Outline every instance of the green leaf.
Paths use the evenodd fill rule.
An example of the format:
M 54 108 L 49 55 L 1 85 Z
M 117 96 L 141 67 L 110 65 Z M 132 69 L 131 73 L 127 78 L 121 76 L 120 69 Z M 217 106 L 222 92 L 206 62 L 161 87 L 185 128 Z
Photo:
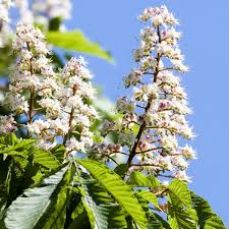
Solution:
M 72 31 L 64 32 L 53 31 L 47 32 L 46 36 L 48 41 L 49 42 L 54 45 L 61 48 L 74 51 L 81 52 L 95 56 L 96 56 L 111 62 L 112 60 L 111 55 L 106 51 L 101 48 L 100 45 L 87 39 L 85 35 L 80 31 L 76 30 Z
M 121 164 L 117 166 L 114 170 L 114 172 L 121 176 L 125 176 L 123 175 L 127 172 L 128 168 L 127 164 Z
M 9 74 L 9 66 L 11 66 L 14 61 L 14 57 L 15 58 L 12 51 L 10 44 L 11 44 L 11 41 L 8 42 L 10 43 L 6 45 L 8 46 L 2 47 L 0 49 L 0 77 L 4 76 L 8 76 Z M 9 35 L 4 35 L 7 36 Z
M 44 180 L 40 187 L 29 188 L 24 191 L 24 193 L 15 200 L 12 203 L 7 210 L 5 220 L 5 224 L 7 228 L 20 228 L 24 229 L 25 228 L 29 229 L 33 228 L 37 225 L 39 221 L 45 214 L 47 215 L 46 211 L 52 203 L 52 199 L 54 195 L 59 189 L 59 185 L 63 179 L 68 167 L 64 167 L 59 171 Z
M 197 226 L 197 217 L 196 212 L 192 207 L 192 202 L 190 192 L 186 184 L 186 183 L 183 182 L 179 180 L 173 180 L 168 187 L 168 220 L 171 227 L 176 229 L 181 228 L 189 229 L 192 228 L 196 228 Z
M 79 163 L 88 170 L 95 179 L 109 192 L 112 196 L 124 209 L 133 219 L 137 224 L 140 228 L 146 228 L 147 226 L 147 220 L 145 214 L 145 213 L 137 199 L 134 195 L 132 190 L 130 188 L 118 175 L 108 168 L 105 165 L 95 161 L 91 160 L 78 160 Z
M 73 220 L 69 226 L 68 225 L 68 229 L 90 229 L 90 227 L 91 227 L 89 222 L 87 213 L 86 212 L 82 203 L 83 202 L 79 202 L 77 206 L 73 212 L 71 216 L 71 217 Z
M 108 227 L 108 219 L 109 209 L 108 204 L 106 205 L 105 203 L 101 202 L 96 203 L 94 199 L 95 195 L 96 194 L 92 195 L 94 193 L 94 189 L 89 190 L 88 186 L 90 186 L 90 181 L 82 179 L 81 177 L 81 182 L 83 182 L 81 187 L 80 190 L 82 197 L 81 199 L 84 207 L 87 213 L 91 226 L 91 228 L 102 229 L 107 229 Z M 102 195 L 102 191 L 101 193 L 97 193 L 97 195 L 95 196 Z
M 82 205 L 86 211 L 89 221 L 91 224 L 91 228 L 108 229 L 108 228 L 127 227 L 126 218 L 125 220 L 126 214 L 122 209 L 114 200 L 109 193 L 105 190 L 103 186 L 94 179 L 88 174 L 82 172 L 76 181 L 78 185 L 77 187 L 82 195 L 81 200 Z M 75 218 L 82 214 L 81 207 L 79 204 L 74 212 L 75 214 L 77 211 L 77 215 Z M 76 223 L 75 219 L 73 222 Z
M 54 155 L 53 156 L 50 152 L 40 149 L 33 149 L 34 163 L 36 163 L 43 166 L 44 167 L 48 169 L 54 169 L 60 166 L 60 164 L 57 159 L 56 159 Z
M 68 228 L 77 227 L 82 228 L 85 227 L 76 222 L 83 216 L 87 219 L 90 224 L 90 228 L 103 229 L 108 229 L 108 218 L 110 206 L 113 202 L 112 198 L 102 186 L 91 176 L 87 173 L 81 171 L 82 167 L 77 167 L 77 172 L 74 179 L 74 185 L 73 190 L 75 191 L 74 196 L 75 204 L 72 204 L 72 209 L 73 211 L 71 215 L 72 223 L 68 223 Z
M 55 147 L 50 150 L 50 151 L 60 163 L 62 163 L 64 158 L 64 154 L 66 150 L 65 149 L 64 145 L 56 145 Z
M 150 187 L 154 188 L 160 186 L 160 182 L 156 177 L 152 176 L 147 176 L 140 172 L 132 172 L 132 174 L 130 176 L 128 183 L 134 185 L 144 187 Z
M 28 147 L 29 146 L 36 141 L 33 139 L 26 139 L 18 138 L 14 133 L 10 133 L 2 136 L 0 136 L 0 144 L 5 144 L 7 146 L 14 146 L 16 147 L 17 145 L 17 149 L 22 147 L 24 145 Z
M 75 173 L 75 168 L 73 165 L 72 168 L 71 166 L 65 175 L 64 175 L 63 179 L 60 184 L 59 187 L 56 192 L 56 196 L 53 195 L 49 207 L 46 211 L 46 212 L 36 226 L 36 228 L 47 229 L 63 229 L 64 227 L 66 216 L 66 211 L 68 202 L 70 197 L 70 193 L 69 186 L 72 180 Z
M 170 226 L 162 217 L 155 213 L 151 212 L 149 215 L 148 222 L 148 228 L 153 229 L 168 229 L 172 228 Z
M 171 227 L 171 228 L 176 229 L 181 229 L 179 228 L 186 229 L 196 229 L 197 227 L 197 217 L 196 212 L 193 208 L 183 209 L 176 207 L 172 206 L 169 202 L 168 209 L 168 221 Z
M 110 207 L 109 218 L 109 225 L 108 229 L 127 229 L 128 227 L 126 219 L 126 214 L 124 210 L 119 205 L 115 205 Z
M 138 193 L 139 197 L 140 196 L 145 200 L 154 205 L 154 207 L 160 210 L 159 204 L 158 203 L 158 199 L 154 193 L 149 191 L 141 191 L 139 192 Z
M 222 229 L 226 228 L 224 225 L 224 224 L 220 218 L 215 214 L 207 201 L 201 197 L 192 192 L 191 193 L 191 194 L 193 206 L 195 209 L 197 213 L 198 219 L 199 228 L 204 229 Z
M 168 189 L 169 195 L 171 199 L 173 207 L 190 207 L 192 206 L 192 202 L 190 192 L 185 182 L 183 182 L 179 180 L 171 180 L 173 181 L 169 184 Z
M 62 20 L 60 17 L 53 17 L 55 18 L 51 18 L 49 21 L 49 27 L 48 25 L 49 31 L 58 31 L 60 27 Z
M 148 221 L 148 228 L 153 229 L 157 229 L 170 228 L 169 224 L 162 218 L 155 213 L 154 213 L 150 207 L 149 202 L 141 193 L 142 191 L 134 193 L 142 206 L 146 214 Z M 143 192 L 145 192 L 144 190 Z

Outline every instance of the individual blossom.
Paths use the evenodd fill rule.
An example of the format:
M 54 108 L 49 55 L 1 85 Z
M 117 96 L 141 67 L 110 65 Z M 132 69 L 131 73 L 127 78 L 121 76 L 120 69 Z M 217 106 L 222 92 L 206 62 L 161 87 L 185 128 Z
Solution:
M 14 116 L 9 115 L 11 116 L 6 116 L 7 115 L 3 116 L 0 116 L 0 134 L 3 134 L 15 131 L 17 129 L 16 122 L 13 117 Z

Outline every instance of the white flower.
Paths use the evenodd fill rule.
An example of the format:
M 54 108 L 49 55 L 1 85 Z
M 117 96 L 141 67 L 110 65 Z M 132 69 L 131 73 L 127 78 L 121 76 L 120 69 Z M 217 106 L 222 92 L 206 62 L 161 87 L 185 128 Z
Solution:
M 175 166 L 183 170 L 187 169 L 188 165 L 187 161 L 181 156 L 179 155 L 177 156 L 172 156 L 171 159 L 171 163 Z
M 141 67 L 141 71 L 144 72 L 150 69 L 150 70 L 154 70 L 156 66 L 156 59 L 151 56 L 147 56 L 149 57 L 145 57 L 140 60 Z
M 121 112 L 133 112 L 135 108 L 135 106 L 133 102 L 132 101 L 128 101 L 126 97 L 121 97 L 123 98 L 118 99 L 116 105 L 118 111 Z
M 174 59 L 170 60 L 173 65 L 173 69 L 174 67 L 175 69 L 180 71 L 185 72 L 189 71 L 189 67 L 185 66 L 182 62 L 181 60 L 177 60 Z
M 9 107 L 12 111 L 16 111 L 18 113 L 28 112 L 29 108 L 29 105 L 24 96 L 18 95 L 20 94 L 15 95 L 11 93 L 7 93 L 3 102 L 3 104 Z
M 45 99 L 42 99 L 38 102 L 40 106 L 44 108 L 44 110 L 45 108 L 48 115 L 49 116 L 58 116 L 58 114 L 59 114 L 61 110 L 61 106 L 59 101 L 55 99 L 47 98 L 43 98 Z
M 135 87 L 134 90 L 134 98 L 139 101 L 147 101 L 149 97 L 150 98 L 155 99 L 158 97 L 158 89 L 156 85 L 154 84 L 147 84 L 149 85 L 144 85 L 139 88 Z
M 67 150 L 68 151 L 72 151 L 74 150 L 79 151 L 84 148 L 84 144 L 83 143 L 78 141 L 76 138 L 72 137 L 71 138 L 67 140 L 65 145 Z
M 0 134 L 5 134 L 13 131 L 17 129 L 15 120 L 14 119 L 11 115 L 9 116 L 0 116 Z
M 175 150 L 178 146 L 178 144 L 177 140 L 175 136 L 171 136 L 172 135 L 168 136 L 163 136 L 160 141 L 162 146 L 163 147 L 165 151 L 170 152 L 175 152 Z
M 81 97 L 78 95 L 74 95 L 70 97 L 69 96 L 66 106 L 71 109 L 78 109 L 79 107 L 79 110 L 82 105 L 83 107 L 83 102 Z
M 83 79 L 91 79 L 92 77 L 91 73 L 90 72 L 86 67 L 86 62 L 85 62 L 83 57 L 79 57 L 81 58 L 71 58 L 67 64 L 66 65 L 63 71 L 63 75 L 66 79 L 67 78 L 72 75 L 73 76 L 75 75 Z
M 184 171 L 175 171 L 173 174 L 174 177 L 178 179 L 182 180 L 186 182 L 191 182 L 191 177 L 187 176 L 186 172 Z
M 62 119 L 58 118 L 54 120 L 48 120 L 50 124 L 50 128 L 54 129 L 58 136 L 59 135 L 63 135 L 67 134 L 69 130 L 69 126 L 68 121 L 67 119 Z
M 196 152 L 193 150 L 194 149 L 186 144 L 182 149 L 181 147 L 181 153 L 185 158 L 189 160 L 196 159 Z
M 37 119 L 39 120 L 36 120 L 32 123 L 27 125 L 28 129 L 31 133 L 38 134 L 42 134 L 40 133 L 46 130 L 49 129 L 50 125 L 51 124 L 47 121 L 41 119 Z
M 54 148 L 57 144 L 57 142 L 55 141 L 52 142 L 44 139 L 39 139 L 38 144 L 40 148 L 47 150 Z
M 139 81 L 140 82 L 141 77 L 143 73 L 141 72 L 143 71 L 137 70 L 136 70 L 132 72 L 126 77 L 128 78 L 125 78 L 125 86 L 128 87 L 132 85 L 136 85 Z

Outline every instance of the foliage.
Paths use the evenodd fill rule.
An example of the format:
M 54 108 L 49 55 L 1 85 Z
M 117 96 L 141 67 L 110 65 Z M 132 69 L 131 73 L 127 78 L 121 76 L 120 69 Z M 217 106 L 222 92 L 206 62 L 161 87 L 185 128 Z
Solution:
M 51 31 L 46 34 L 46 35 L 48 42 L 58 47 L 73 51 L 81 52 L 95 56 L 99 57 L 111 62 L 112 60 L 111 55 L 107 52 L 102 49 L 99 44 L 92 42 L 88 39 L 86 38 L 84 34 L 80 31 L 74 30 L 76 31 L 65 32 Z
M 1 169 L 1 179 L 0 183 L 1 189 L 0 199 L 1 211 L 1 226 L 8 228 L 114 228 L 147 228 L 147 224 L 152 227 L 163 228 L 210 228 L 224 228 L 223 223 L 210 207 L 207 201 L 190 191 L 187 184 L 178 180 L 174 180 L 167 186 L 162 185 L 156 178 L 145 176 L 143 174 L 135 172 L 128 183 L 112 170 L 103 164 L 93 160 L 79 160 L 71 158 L 60 165 L 54 155 L 50 156 L 52 153 L 37 149 L 33 139 L 29 139 L 23 140 L 18 138 L 14 134 L 0 137 L 1 155 L 0 161 Z M 164 199 L 166 206 L 162 205 L 159 201 L 163 194 L 167 194 Z M 168 216 L 165 220 L 163 216 Z M 162 213 L 160 217 L 158 213 Z

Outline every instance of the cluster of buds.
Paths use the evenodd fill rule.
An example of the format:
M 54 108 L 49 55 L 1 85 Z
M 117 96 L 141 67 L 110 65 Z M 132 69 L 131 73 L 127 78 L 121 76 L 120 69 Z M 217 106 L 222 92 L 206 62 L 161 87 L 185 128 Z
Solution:
M 143 170 L 147 172 L 153 173 L 158 176 L 165 176 L 180 179 L 186 181 L 191 181 L 185 172 L 188 167 L 188 160 L 195 159 L 195 151 L 187 145 L 181 147 L 177 137 L 182 137 L 185 139 L 192 139 L 194 135 L 191 128 L 184 117 L 192 112 L 187 104 L 187 99 L 186 94 L 180 83 L 180 77 L 176 76 L 175 73 L 188 71 L 188 67 L 184 63 L 184 58 L 178 46 L 178 41 L 181 35 L 174 28 L 178 23 L 177 19 L 168 10 L 165 6 L 145 9 L 140 19 L 149 25 L 141 31 L 141 44 L 134 54 L 134 58 L 138 64 L 138 68 L 132 71 L 125 80 L 125 87 L 133 87 L 134 92 L 131 99 L 123 98 L 117 102 L 117 107 L 122 116 L 117 123 L 112 123 L 106 122 L 106 127 L 113 131 L 117 130 L 122 137 L 127 134 L 129 134 L 128 130 L 135 130 L 130 124 L 134 124 L 136 134 L 134 139 L 127 152 L 128 156 L 127 163 L 131 170 Z M 127 145 L 122 147 L 127 149 Z
M 17 55 L 16 61 L 12 68 L 10 79 L 9 92 L 6 93 L 3 103 L 12 113 L 8 118 L 4 116 L 0 117 L 0 132 L 3 133 L 19 128 L 24 128 L 28 133 L 28 135 L 37 139 L 39 146 L 45 149 L 49 149 L 53 147 L 58 143 L 57 138 L 62 140 L 68 152 L 84 151 L 93 144 L 92 138 L 92 134 L 90 130 L 91 123 L 97 116 L 95 109 L 89 104 L 94 96 L 94 89 L 89 81 L 92 77 L 83 58 L 72 58 L 60 72 L 55 72 L 47 55 L 50 52 L 44 40 L 43 34 L 32 26 L 27 24 L 18 24 L 16 31 L 16 38 L 14 39 L 13 46 L 14 51 Z M 13 120 L 19 116 L 24 116 L 24 122 L 19 124 Z

